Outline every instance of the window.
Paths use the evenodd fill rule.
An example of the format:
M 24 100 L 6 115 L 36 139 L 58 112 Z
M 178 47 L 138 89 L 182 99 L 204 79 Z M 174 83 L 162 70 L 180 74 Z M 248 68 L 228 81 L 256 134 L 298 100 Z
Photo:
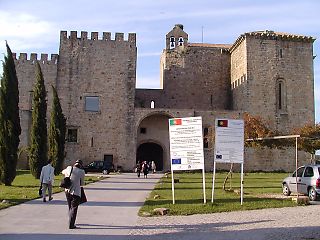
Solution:
M 144 127 L 140 128 L 140 133 L 142 134 L 146 134 L 146 128 L 142 128 Z
M 77 142 L 77 133 L 78 129 L 67 129 L 67 142 Z
M 279 49 L 279 57 L 282 58 L 283 56 L 283 49 Z
M 277 109 L 281 111 L 286 111 L 286 88 L 284 79 L 278 79 L 277 82 Z
M 33 110 L 33 91 L 29 91 L 29 110 Z
M 203 148 L 206 149 L 211 149 L 212 147 L 212 128 L 210 127 L 204 127 L 203 130 Z
M 297 177 L 302 177 L 302 175 L 304 171 L 305 167 L 302 167 L 298 169 L 297 172 L 297 174 L 298 172 Z M 296 172 L 294 172 L 292 177 L 296 177 Z
M 172 37 L 170 37 L 170 49 L 174 49 L 175 47 L 175 39 L 172 35 Z
M 304 177 L 313 177 L 314 175 L 313 168 L 311 167 L 307 167 L 304 174 Z
M 86 96 L 85 99 L 85 111 L 95 112 L 99 112 L 100 109 L 99 104 L 99 97 L 97 96 Z
M 153 109 L 155 106 L 155 102 L 153 101 L 151 101 L 151 108 Z
M 208 149 L 209 145 L 208 136 L 208 129 L 206 126 L 203 130 L 203 148 Z
M 184 41 L 183 37 L 179 37 L 178 44 L 179 46 L 183 46 L 184 45 Z

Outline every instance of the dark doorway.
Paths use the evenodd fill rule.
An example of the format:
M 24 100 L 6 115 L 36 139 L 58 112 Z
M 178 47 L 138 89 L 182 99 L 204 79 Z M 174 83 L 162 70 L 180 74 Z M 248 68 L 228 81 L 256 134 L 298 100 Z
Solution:
M 138 147 L 137 152 L 136 161 L 147 161 L 148 163 L 152 161 L 154 161 L 156 165 L 156 170 L 158 171 L 162 171 L 163 169 L 163 150 L 161 146 L 157 144 L 153 143 L 146 143 L 142 144 Z

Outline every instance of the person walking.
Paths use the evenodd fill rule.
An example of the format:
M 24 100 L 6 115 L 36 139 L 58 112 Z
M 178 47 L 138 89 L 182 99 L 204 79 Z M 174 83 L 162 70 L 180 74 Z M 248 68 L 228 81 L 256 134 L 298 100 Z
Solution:
M 147 177 L 149 170 L 149 166 L 147 162 L 148 161 L 144 161 L 142 165 L 142 170 L 144 174 L 144 178 L 148 178 Z
M 137 175 L 140 179 L 141 169 L 141 163 L 139 160 L 136 166 L 137 174 Z
M 83 164 L 81 160 L 77 160 L 73 166 L 69 166 L 61 172 L 63 173 L 65 177 L 70 177 L 71 181 L 71 185 L 69 189 L 65 189 L 66 198 L 68 203 L 69 213 L 69 229 L 73 229 L 77 228 L 75 224 L 78 209 L 79 203 L 80 205 L 81 193 L 81 186 L 85 184 L 84 183 L 85 172 L 83 169 Z
M 46 202 L 46 193 L 48 189 L 48 194 L 49 200 L 50 202 L 53 198 L 52 197 L 52 188 L 54 181 L 54 169 L 51 164 L 52 160 L 53 159 L 49 159 L 47 165 L 43 166 L 41 172 L 40 177 L 40 181 L 42 188 L 42 194 L 43 202 Z

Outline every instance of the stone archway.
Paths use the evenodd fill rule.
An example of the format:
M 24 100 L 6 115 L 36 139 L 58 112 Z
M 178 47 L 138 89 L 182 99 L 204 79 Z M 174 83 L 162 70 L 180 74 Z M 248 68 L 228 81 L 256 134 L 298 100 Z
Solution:
M 163 169 L 163 148 L 159 145 L 155 143 L 149 142 L 141 144 L 139 147 L 138 146 L 136 158 L 137 162 L 140 161 L 145 161 L 149 162 L 154 161 L 156 165 L 156 170 L 158 171 L 162 171 Z

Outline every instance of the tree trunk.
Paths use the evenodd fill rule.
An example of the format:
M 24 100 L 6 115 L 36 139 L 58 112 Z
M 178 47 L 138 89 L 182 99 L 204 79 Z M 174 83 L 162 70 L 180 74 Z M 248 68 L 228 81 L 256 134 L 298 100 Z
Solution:
M 223 190 L 226 191 L 225 186 L 230 176 L 230 182 L 229 189 L 232 189 L 232 181 L 233 167 L 233 163 L 231 163 L 229 172 L 228 173 L 225 179 L 224 180 L 223 186 Z

